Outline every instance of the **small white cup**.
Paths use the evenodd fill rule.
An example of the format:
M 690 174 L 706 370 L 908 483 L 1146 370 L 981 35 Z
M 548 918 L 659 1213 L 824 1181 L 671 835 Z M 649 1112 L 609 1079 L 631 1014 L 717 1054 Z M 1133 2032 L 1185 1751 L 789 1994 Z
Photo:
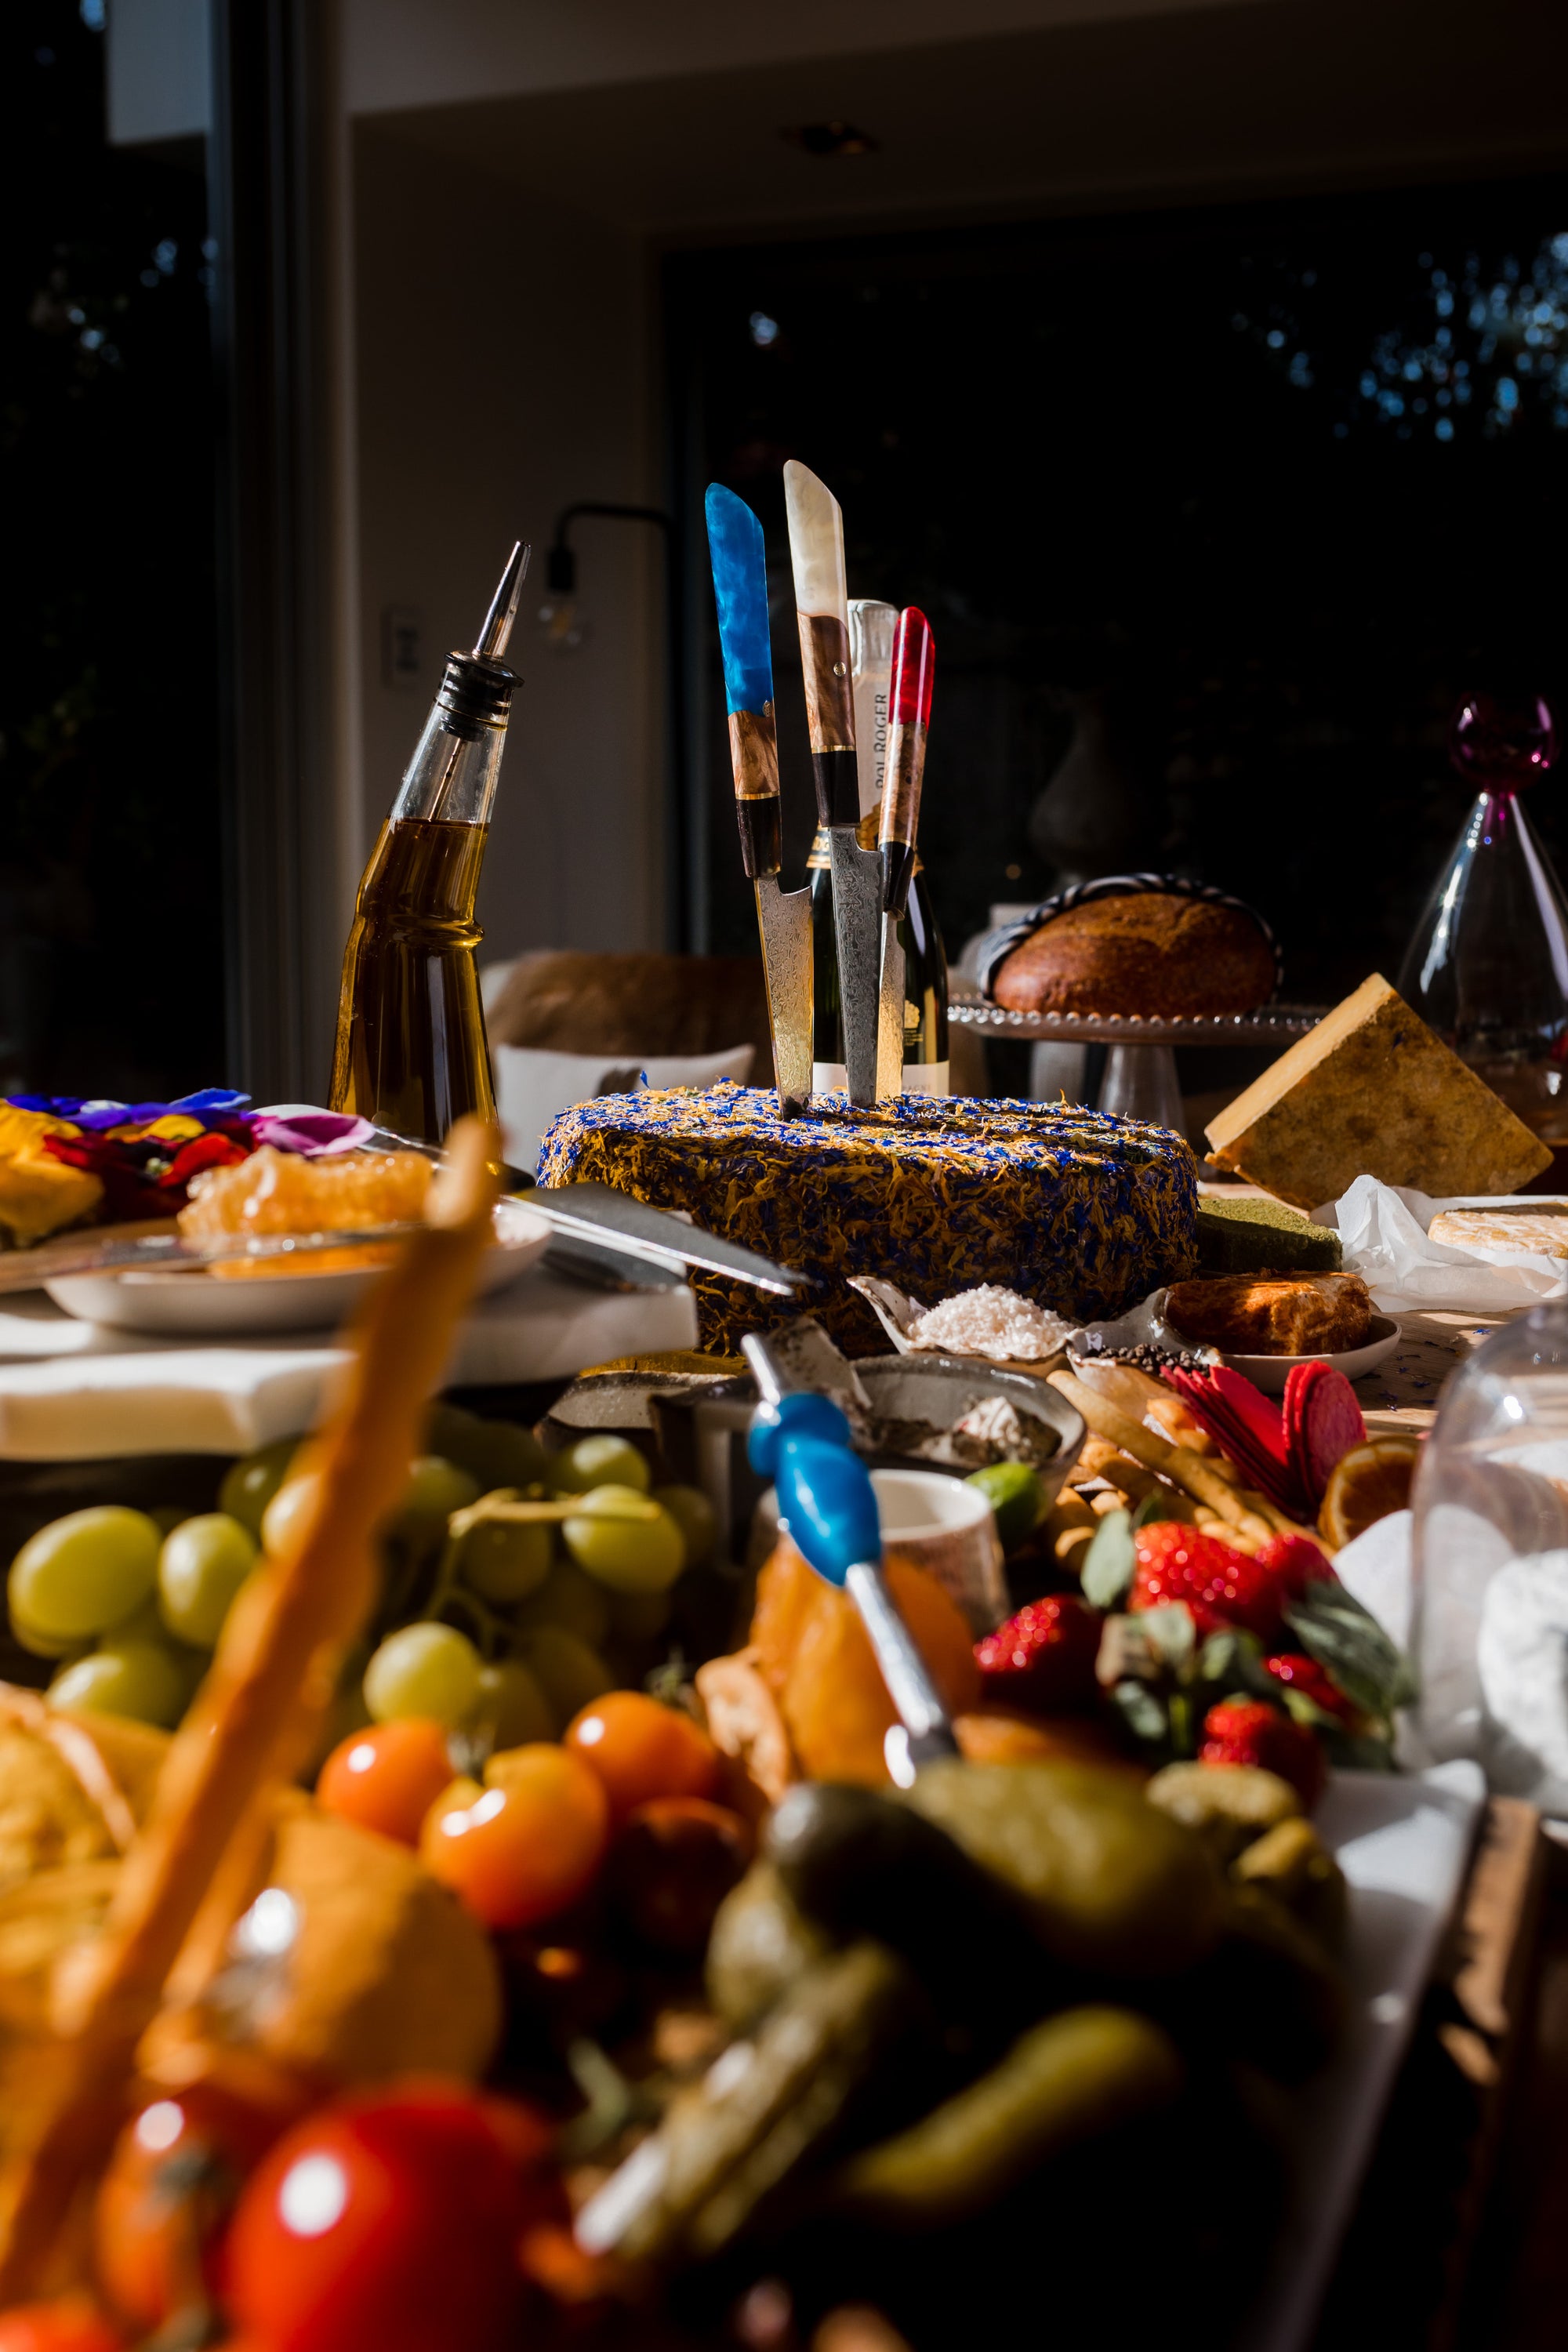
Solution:
M 1008 1612 L 1002 1550 L 991 1507 L 982 1493 L 967 1482 L 934 1472 L 900 1468 L 875 1468 L 869 1473 L 878 1501 L 884 1559 L 903 1559 L 932 1574 L 960 1606 L 977 1636 L 992 1631 Z

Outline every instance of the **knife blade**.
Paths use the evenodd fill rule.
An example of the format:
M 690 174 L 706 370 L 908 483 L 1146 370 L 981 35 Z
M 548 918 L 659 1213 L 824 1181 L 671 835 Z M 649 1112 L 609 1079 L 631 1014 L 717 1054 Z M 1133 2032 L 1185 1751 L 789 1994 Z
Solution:
M 509 1165 L 502 1172 L 507 1192 L 542 1216 L 562 1234 L 595 1244 L 654 1265 L 697 1268 L 733 1278 L 784 1297 L 816 1279 L 783 1267 L 759 1255 L 610 1186 L 590 1181 L 546 1188 L 527 1172 Z M 394 1131 L 375 1128 L 363 1148 L 381 1150 L 413 1150 L 439 1161 L 442 1148 L 400 1137 Z
M 882 866 L 882 982 L 884 1005 L 896 981 L 899 1003 L 897 1052 L 899 1065 L 891 1092 L 901 1088 L 905 959 L 897 933 L 906 909 L 912 873 L 934 674 L 934 638 L 924 614 L 917 608 L 908 608 L 900 614 L 892 666 L 889 744 L 879 827 L 879 843 Z M 894 1050 L 887 1029 L 879 1036 L 879 1087 L 884 1074 L 880 1055 Z
M 861 816 L 857 836 L 861 846 L 868 849 L 877 840 L 888 765 L 891 679 L 899 608 L 877 600 L 851 600 L 849 610 Z M 876 1096 L 879 1102 L 901 1092 L 905 1009 L 905 960 L 895 922 L 889 946 L 885 918 L 879 925 L 879 982 L 877 1053 Z
M 811 1090 L 813 992 L 809 890 L 784 891 L 778 881 L 783 854 L 763 534 L 755 514 L 734 494 L 714 483 L 707 490 L 705 506 L 725 681 L 733 782 L 744 871 L 753 884 L 764 966 L 779 1111 L 785 1119 L 806 1112 Z
M 0 1259 L 0 1296 L 37 1288 L 47 1280 L 83 1274 L 194 1271 L 223 1262 L 283 1262 L 323 1251 L 400 1241 L 416 1228 L 407 1221 L 355 1229 L 300 1235 L 226 1236 L 206 1244 L 188 1241 L 164 1223 L 156 1230 L 128 1236 L 125 1232 L 68 1235 L 28 1249 L 7 1252 Z
M 824 483 L 804 465 L 790 459 L 783 468 L 819 824 L 827 829 L 848 1096 L 857 1106 L 870 1107 L 876 1100 L 879 974 L 880 863 L 876 852 L 861 849 L 856 836 L 859 805 L 841 510 Z

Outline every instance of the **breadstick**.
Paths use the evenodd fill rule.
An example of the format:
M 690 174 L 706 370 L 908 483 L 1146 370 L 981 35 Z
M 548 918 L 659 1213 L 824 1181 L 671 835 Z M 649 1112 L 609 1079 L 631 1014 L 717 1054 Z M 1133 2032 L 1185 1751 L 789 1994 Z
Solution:
M 1158 1472 L 1197 1500 L 1207 1503 L 1226 1523 L 1251 1529 L 1262 1539 L 1274 1532 L 1268 1520 L 1247 1507 L 1237 1492 L 1207 1461 L 1164 1440 L 1112 1406 L 1094 1390 L 1071 1374 L 1058 1370 L 1047 1375 L 1049 1382 L 1074 1404 L 1091 1431 L 1112 1443 L 1143 1466 Z
M 101 2168 L 121 2118 L 124 2089 L 139 2040 L 159 2006 L 167 1979 L 232 1838 L 264 1782 L 295 1759 L 300 1723 L 329 1696 L 338 1657 L 369 1612 L 375 1584 L 375 1530 L 395 1511 L 419 1446 L 426 1400 L 438 1385 L 490 1233 L 501 1139 L 492 1125 L 465 1118 L 448 1139 L 445 1171 L 431 1191 L 425 1229 L 413 1236 L 373 1289 L 353 1332 L 353 1355 L 333 1412 L 304 1452 L 300 1475 L 313 1478 L 314 1495 L 226 1626 L 212 1669 L 164 1760 L 150 1815 L 123 1864 L 102 1937 L 89 1964 L 62 1992 L 60 2074 L 0 2238 L 0 2309 L 20 2301 L 42 2274 L 83 2184 Z

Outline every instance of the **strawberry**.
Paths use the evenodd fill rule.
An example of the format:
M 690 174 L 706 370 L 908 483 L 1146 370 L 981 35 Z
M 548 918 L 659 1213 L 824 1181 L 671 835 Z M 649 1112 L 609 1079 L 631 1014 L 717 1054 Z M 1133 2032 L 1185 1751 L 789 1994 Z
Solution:
M 1320 1662 L 1302 1654 L 1282 1653 L 1264 1658 L 1264 1670 L 1288 1688 L 1297 1690 L 1324 1712 L 1345 1723 L 1352 1722 L 1358 1710 L 1338 1687 Z
M 1264 1701 L 1231 1700 L 1212 1706 L 1205 1717 L 1199 1761 L 1215 1765 L 1248 1765 L 1269 1770 L 1294 1788 L 1310 1811 L 1321 1793 L 1326 1773 L 1321 1751 L 1311 1731 L 1296 1724 Z
M 1200 1636 L 1232 1626 L 1251 1630 L 1267 1643 L 1279 1631 L 1283 1592 L 1278 1578 L 1253 1558 L 1237 1551 L 1205 1532 L 1175 1521 L 1155 1521 L 1138 1530 L 1133 1538 L 1136 1565 L 1127 1608 L 1135 1612 L 1182 1601 L 1189 1608 Z
M 1030 1603 L 974 1646 L 987 1699 L 1005 1699 L 1045 1712 L 1068 1711 L 1094 1705 L 1099 1695 L 1094 1668 L 1100 1638 L 1100 1616 L 1079 1596 L 1053 1594 Z
M 1282 1606 L 1303 1596 L 1309 1585 L 1317 1580 L 1333 1580 L 1334 1570 L 1317 1543 L 1304 1535 L 1278 1535 L 1258 1548 L 1255 1558 L 1281 1588 Z

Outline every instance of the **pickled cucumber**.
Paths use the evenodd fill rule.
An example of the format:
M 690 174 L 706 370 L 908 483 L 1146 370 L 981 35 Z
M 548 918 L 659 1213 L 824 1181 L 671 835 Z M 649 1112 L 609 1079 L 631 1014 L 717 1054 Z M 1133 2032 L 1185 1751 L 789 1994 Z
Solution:
M 830 2143 L 858 2095 L 921 2013 L 913 1980 L 897 1958 L 873 1943 L 864 1941 L 806 1969 L 751 2040 L 733 2042 L 577 2216 L 576 2234 L 586 2250 L 661 2261 L 709 2258 L 731 2242 L 762 2201 L 804 2158 Z
M 1338 1864 L 1308 1821 L 1297 1818 L 1280 1822 L 1248 1847 L 1232 1865 L 1232 1878 L 1240 1885 L 1258 1887 L 1275 1896 L 1304 1927 L 1330 1950 L 1335 1949 L 1343 1938 L 1348 1906 L 1346 1884 Z
M 764 1851 L 802 1914 L 838 1939 L 872 1935 L 900 1954 L 920 1974 L 946 2018 L 986 2023 L 997 2037 L 1007 2037 L 1049 2005 L 1054 1972 L 1024 1906 L 942 1828 L 888 1795 L 847 1783 L 809 1782 L 792 1787 L 775 1808 L 765 1831 Z
M 1222 1864 L 1229 1864 L 1257 1838 L 1281 1822 L 1302 1814 L 1301 1799 L 1289 1784 L 1273 1773 L 1254 1766 L 1183 1761 L 1168 1765 L 1152 1778 L 1145 1790 L 1146 1800 L 1200 1833 Z
M 758 1861 L 720 1906 L 709 1940 L 705 1976 L 708 1997 L 716 2013 L 735 2031 L 744 2030 L 763 2015 L 812 1963 L 826 1955 L 831 1947 L 828 1935 L 804 1916 L 786 1890 L 777 1870 L 767 1861 Z
M 1173 2042 L 1157 2023 L 1135 2012 L 1108 2006 L 1086 2006 L 1062 2011 L 1034 2027 L 1013 2046 L 1003 2062 L 905 2131 L 855 2156 L 837 2174 L 830 2190 L 831 2202 L 854 2216 L 889 2229 L 941 2228 L 980 2213 L 1042 2164 L 1140 2116 L 1172 2105 L 1183 2086 L 1184 2066 Z
M 1220 1932 L 1226 1889 L 1219 1867 L 1198 1834 L 1152 1804 L 1124 1774 L 1057 1761 L 996 1766 L 942 1760 L 923 1769 L 905 1801 L 1023 1897 L 1037 1934 L 1047 1951 L 1065 1963 L 1125 1979 L 1158 1978 L 1190 1967 L 1214 1948 Z

